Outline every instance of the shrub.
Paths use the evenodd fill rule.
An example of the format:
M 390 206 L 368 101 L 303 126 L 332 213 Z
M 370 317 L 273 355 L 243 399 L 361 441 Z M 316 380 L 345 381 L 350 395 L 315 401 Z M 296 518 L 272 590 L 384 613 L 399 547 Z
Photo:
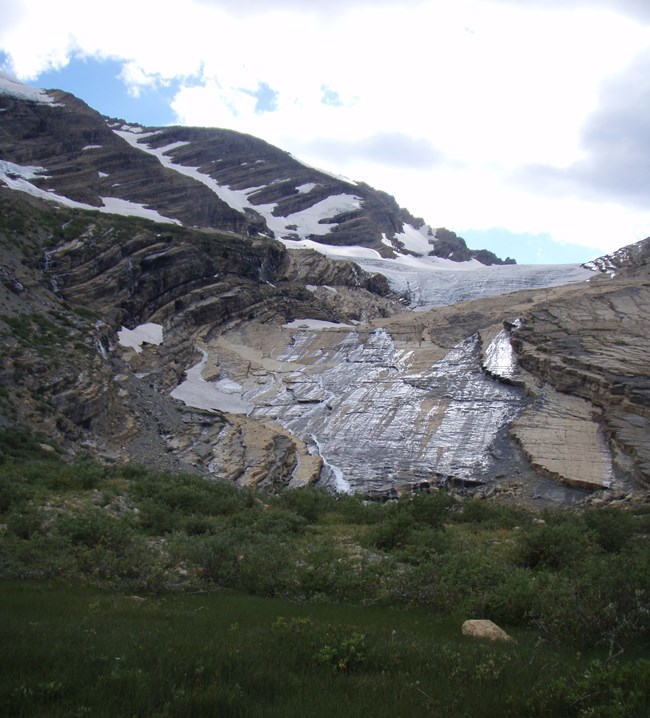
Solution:
M 304 533 L 307 524 L 307 520 L 293 511 L 281 508 L 255 508 L 238 514 L 230 518 L 226 525 L 238 531 L 241 536 L 250 536 L 257 535 L 261 537 L 272 535 L 278 537 L 287 537 Z
M 100 544 L 114 551 L 123 551 L 128 545 L 132 536 L 132 529 L 125 519 L 118 519 L 100 509 L 91 509 L 81 513 L 58 516 L 53 529 L 55 533 L 65 538 L 74 546 L 82 546 L 93 548 Z
M 281 507 L 288 509 L 303 517 L 310 522 L 314 522 L 325 513 L 331 512 L 336 509 L 337 499 L 335 495 L 323 489 L 310 486 L 285 491 L 278 497 L 278 502 Z
M 458 523 L 478 524 L 484 527 L 509 529 L 518 526 L 530 525 L 531 519 L 529 512 L 519 508 L 499 504 L 484 500 L 472 499 L 463 502 L 452 514 L 453 520 Z
M 409 501 L 408 510 L 414 522 L 429 528 L 439 529 L 443 528 L 444 522 L 449 520 L 451 510 L 456 502 L 454 498 L 443 492 L 435 494 L 417 494 Z
M 634 519 L 629 513 L 607 507 L 589 510 L 582 515 L 587 527 L 593 531 L 595 540 L 602 549 L 608 552 L 619 552 L 628 545 L 634 533 Z
M 548 524 L 535 526 L 520 536 L 518 562 L 524 566 L 530 568 L 542 567 L 556 569 L 566 568 L 576 564 L 588 553 L 593 550 L 592 534 L 584 529 L 579 523 L 566 521 L 558 524 Z
M 24 540 L 28 540 L 37 533 L 43 533 L 42 526 L 45 518 L 41 511 L 31 507 L 25 507 L 21 510 L 14 510 L 7 515 L 6 520 L 7 531 L 17 537 Z
M 583 645 L 603 644 L 612 648 L 621 640 L 633 637 L 639 638 L 650 631 L 650 555 L 643 545 L 622 555 L 603 554 L 586 557 L 583 563 L 563 572 L 547 571 L 538 573 L 535 584 L 536 589 L 530 617 L 536 627 L 545 638 L 556 641 L 569 641 Z
M 629 663 L 595 660 L 591 661 L 585 670 L 578 674 L 557 677 L 536 690 L 529 704 L 526 714 L 532 718 L 536 716 L 560 716 L 582 718 L 645 718 L 650 712 L 650 697 L 648 691 L 650 684 L 650 661 L 640 659 Z
M 361 665 L 365 662 L 367 649 L 366 642 L 366 636 L 358 632 L 354 632 L 347 635 L 337 638 L 324 645 L 315 653 L 315 658 L 317 662 L 330 668 L 340 672 L 349 672 L 353 670 L 358 670 Z
M 379 549 L 390 551 L 405 546 L 411 535 L 413 528 L 413 523 L 411 517 L 405 512 L 398 512 L 372 528 L 369 534 L 369 541 L 371 545 Z
M 216 516 L 233 514 L 242 509 L 248 502 L 248 497 L 234 485 L 206 481 L 203 477 L 190 474 L 147 474 L 141 477 L 136 478 L 132 490 L 134 498 L 144 504 L 147 510 L 151 511 L 153 505 L 158 505 L 161 511 L 168 511 L 190 514 Z
M 5 513 L 14 507 L 28 500 L 33 494 L 33 488 L 26 483 L 17 471 L 13 470 L 13 466 L 6 465 L 0 468 L 0 513 Z
M 218 534 L 195 538 L 191 541 L 179 539 L 176 549 L 183 558 L 192 562 L 197 568 L 204 579 L 221 586 L 235 588 L 257 595 L 271 596 L 284 593 L 289 582 L 292 565 L 290 549 L 275 537 L 261 534 L 247 536 L 237 531 L 224 531 Z
M 29 430 L 18 427 L 4 427 L 0 429 L 0 464 L 17 459 L 24 460 L 37 458 L 42 459 L 50 454 L 40 446 L 42 439 Z

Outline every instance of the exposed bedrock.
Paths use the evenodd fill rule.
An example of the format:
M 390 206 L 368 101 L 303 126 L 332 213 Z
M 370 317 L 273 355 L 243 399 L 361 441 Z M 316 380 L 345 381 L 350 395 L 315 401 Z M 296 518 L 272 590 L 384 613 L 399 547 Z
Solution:
M 615 469 L 622 475 L 630 475 L 647 485 L 650 481 L 650 365 L 648 360 L 650 345 L 650 284 L 638 277 L 599 281 L 569 294 L 563 302 L 553 301 L 535 307 L 523 314 L 521 324 L 513 333 L 513 345 L 521 365 L 536 378 L 561 393 L 565 402 L 569 396 L 582 401 L 583 411 L 596 418 L 613 452 Z
M 415 314 L 409 312 L 363 324 L 333 326 L 306 319 L 285 326 L 252 321 L 225 329 L 204 346 L 211 359 L 202 379 L 225 393 L 215 393 L 212 409 L 227 411 L 235 398 L 249 420 L 281 427 L 305 445 L 311 455 L 322 458 L 321 482 L 338 489 L 379 493 L 404 487 L 448 483 L 470 486 L 516 479 L 524 481 L 527 499 L 540 495 L 564 500 L 575 496 L 548 487 L 552 485 L 591 490 L 622 486 L 613 473 L 610 451 L 594 408 L 585 398 L 567 396 L 518 367 L 508 332 L 503 328 L 502 317 L 516 318 L 538 298 L 533 291 L 516 295 Z M 557 288 L 557 297 L 571 290 Z
M 569 286 L 530 290 L 417 312 L 407 310 L 388 291 L 385 279 L 309 251 L 290 252 L 277 242 L 60 210 L 53 214 L 31 199 L 20 216 L 32 239 L 20 256 L 8 228 L 2 236 L 3 265 L 12 282 L 2 285 L 7 312 L 2 370 L 20 420 L 120 458 L 148 462 L 163 468 L 184 466 L 218 479 L 275 490 L 317 481 L 340 490 L 385 493 L 438 483 L 467 486 L 516 483 L 524 501 L 539 495 L 561 501 L 584 496 L 584 489 L 633 488 L 633 480 L 648 480 L 648 353 L 650 284 L 643 273 Z M 147 321 L 159 325 L 164 341 L 141 349 L 119 345 L 117 332 L 123 324 L 131 330 Z
M 141 397 L 147 384 L 149 392 L 166 391 L 179 383 L 187 366 L 194 362 L 195 342 L 218 334 L 223 326 L 252 320 L 282 322 L 307 314 L 331 321 L 389 314 L 400 310 L 399 303 L 387 296 L 384 279 L 376 279 L 349 263 L 337 263 L 307 251 L 304 271 L 290 259 L 288 251 L 278 242 L 248 239 L 218 232 L 200 232 L 138 220 L 53 209 L 37 200 L 8 193 L 7 214 L 31 239 L 20 243 L 9 233 L 0 232 L 0 263 L 12 280 L 10 288 L 3 285 L 3 313 L 14 325 L 0 325 L 4 337 L 0 375 L 10 390 L 16 418 L 56 436 L 79 442 L 83 437 L 117 451 L 150 424 L 153 434 L 183 432 L 171 418 L 157 430 L 155 416 L 162 409 L 143 409 Z M 116 334 L 122 325 L 132 328 L 147 321 L 164 325 L 164 347 L 149 347 L 145 356 L 119 346 Z M 126 369 L 145 377 L 141 388 L 113 380 Z M 274 442 L 272 455 L 281 455 L 284 438 Z M 147 445 L 155 453 L 153 437 Z

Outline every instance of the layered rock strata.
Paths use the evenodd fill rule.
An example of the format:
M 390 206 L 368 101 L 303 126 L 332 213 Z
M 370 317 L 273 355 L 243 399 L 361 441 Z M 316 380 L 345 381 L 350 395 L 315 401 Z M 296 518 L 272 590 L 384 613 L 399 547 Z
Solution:
M 579 290 L 571 291 L 559 301 L 546 302 L 531 309 L 522 316 L 520 326 L 513 332 L 513 344 L 520 364 L 546 388 L 535 392 L 543 405 L 550 387 L 559 393 L 554 403 L 568 401 L 567 397 L 573 397 L 580 402 L 572 405 L 581 407 L 579 423 L 584 426 L 584 416 L 589 415 L 597 421 L 614 455 L 615 467 L 621 475 L 631 475 L 637 480 L 647 484 L 650 480 L 650 365 L 647 360 L 650 347 L 650 282 L 646 268 L 641 268 L 613 280 L 603 279 Z M 590 457 L 585 454 L 579 459 L 583 464 L 583 474 L 591 474 L 593 480 L 600 480 L 598 472 L 589 468 Z M 602 441 L 598 436 L 589 454 L 593 457 Z M 561 452 L 566 443 L 558 442 Z

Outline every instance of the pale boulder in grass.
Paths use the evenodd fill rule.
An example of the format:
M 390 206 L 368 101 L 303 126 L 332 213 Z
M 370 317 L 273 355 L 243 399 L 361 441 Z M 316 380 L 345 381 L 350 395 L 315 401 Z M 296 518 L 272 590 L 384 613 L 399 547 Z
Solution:
M 483 619 L 466 620 L 462 625 L 462 635 L 482 640 L 488 640 L 494 642 L 511 642 L 514 640 L 507 633 L 496 624 L 489 620 Z

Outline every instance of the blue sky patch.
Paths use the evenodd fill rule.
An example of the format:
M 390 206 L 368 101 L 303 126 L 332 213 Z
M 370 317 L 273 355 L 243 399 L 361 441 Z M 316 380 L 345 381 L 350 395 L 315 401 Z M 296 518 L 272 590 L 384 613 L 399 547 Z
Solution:
M 277 104 L 278 92 L 273 90 L 267 83 L 263 82 L 258 84 L 257 90 L 254 91 L 242 88 L 241 91 L 257 99 L 255 107 L 255 113 L 260 114 L 277 110 Z
M 503 228 L 481 229 L 454 229 L 457 234 L 465 239 L 468 246 L 473 249 L 488 248 L 504 260 L 508 256 L 512 257 L 520 264 L 581 264 L 603 254 L 599 249 L 573 244 L 566 244 L 553 241 L 549 234 L 516 233 Z
M 134 97 L 128 93 L 126 85 L 120 78 L 123 63 L 113 60 L 104 60 L 73 58 L 64 68 L 41 73 L 35 80 L 26 84 L 45 89 L 63 89 L 73 94 L 101 113 L 113 117 L 150 126 L 164 126 L 174 124 L 176 120 L 171 104 L 180 84 L 176 80 L 164 86 L 159 85 L 151 88 L 143 87 L 138 97 Z
M 339 93 L 335 91 L 324 85 L 321 88 L 323 94 L 322 95 L 321 103 L 327 106 L 342 107 L 344 104 L 340 97 Z

